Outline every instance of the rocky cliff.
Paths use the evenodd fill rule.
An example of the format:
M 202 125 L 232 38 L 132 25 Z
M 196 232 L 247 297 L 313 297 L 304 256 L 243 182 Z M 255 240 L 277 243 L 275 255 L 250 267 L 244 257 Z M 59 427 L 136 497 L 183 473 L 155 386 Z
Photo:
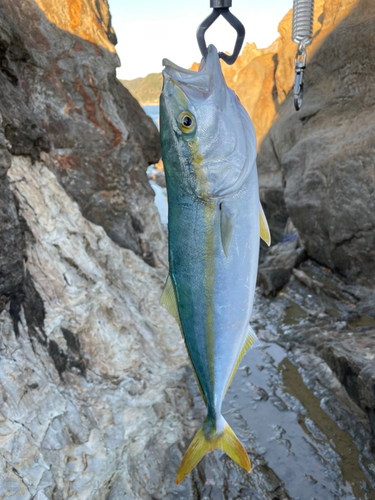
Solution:
M 0 5 L 0 377 L 0 496 L 22 499 L 148 498 L 174 489 L 174 472 L 182 455 L 177 444 L 195 423 L 187 419 L 192 401 L 185 382 L 186 356 L 175 324 L 157 303 L 165 280 L 165 241 L 146 175 L 146 166 L 159 158 L 158 131 L 133 98 L 114 77 L 118 60 L 113 45 L 115 38 L 106 1 L 1 0 Z M 180 488 L 187 499 L 191 494 L 191 482 Z
M 2 91 L 0 106 L 3 121 L 2 129 L 12 154 L 31 156 L 33 160 L 38 159 L 42 150 L 49 153 L 49 168 L 54 171 L 60 183 L 80 207 L 82 214 L 92 222 L 102 225 L 110 237 L 122 247 L 131 249 L 152 265 L 165 264 L 160 223 L 152 203 L 153 192 L 148 183 L 145 170 L 148 165 L 158 160 L 160 155 L 157 130 L 152 121 L 115 77 L 115 69 L 119 62 L 114 46 L 116 38 L 112 28 L 107 1 L 96 2 L 87 0 L 56 2 L 52 0 L 3 0 L 1 4 L 0 30 L 1 80 Z
M 291 90 L 294 76 L 294 58 L 297 46 L 290 40 L 292 12 L 288 13 L 279 26 L 280 36 L 275 46 L 277 50 L 259 55 L 246 64 L 240 58 L 238 71 L 232 67 L 232 85 L 252 117 L 257 131 L 260 152 L 258 158 L 261 198 L 276 241 L 281 237 L 287 218 L 291 218 L 309 255 L 352 281 L 371 286 L 375 285 L 375 160 L 374 67 L 371 61 L 374 48 L 373 28 L 375 17 L 375 4 L 368 0 L 339 2 L 327 0 L 315 3 L 314 41 L 308 49 L 308 64 L 306 72 L 303 108 L 297 113 L 294 109 Z
M 158 304 L 166 273 L 148 265 L 131 251 L 117 246 L 100 227 L 84 219 L 77 204 L 71 200 L 48 167 L 48 155 L 42 152 L 41 160 L 33 163 L 29 156 L 14 156 L 8 174 L 24 230 L 24 250 L 25 268 L 22 281 L 0 315 L 1 444 L 0 461 L 0 495 L 27 500 L 31 498 L 60 499 L 147 498 L 174 489 L 174 470 L 181 457 L 177 444 L 193 423 L 186 419 L 190 412 L 191 398 L 184 381 L 186 357 L 175 323 Z M 188 499 L 191 484 L 186 484 L 181 491 Z

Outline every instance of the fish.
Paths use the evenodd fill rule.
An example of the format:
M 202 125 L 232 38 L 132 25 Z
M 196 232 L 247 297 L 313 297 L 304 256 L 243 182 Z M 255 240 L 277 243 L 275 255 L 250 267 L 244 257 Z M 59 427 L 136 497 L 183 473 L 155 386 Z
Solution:
M 184 340 L 196 380 L 207 409 L 207 416 L 184 455 L 177 473 L 177 485 L 181 482 L 208 452 L 217 449 L 224 451 L 235 462 L 250 473 L 251 467 L 249 457 L 243 446 L 222 415 L 223 399 L 241 360 L 247 349 L 258 344 L 258 339 L 249 324 L 256 284 L 259 250 L 259 236 L 270 246 L 270 232 L 259 198 L 256 159 L 257 150 L 254 126 L 233 90 L 229 89 L 224 79 L 216 47 L 210 44 L 206 59 L 202 59 L 198 72 L 177 66 L 167 59 L 163 60 L 163 87 L 160 99 L 160 138 L 168 198 L 168 233 L 169 273 L 160 301 L 178 323 Z

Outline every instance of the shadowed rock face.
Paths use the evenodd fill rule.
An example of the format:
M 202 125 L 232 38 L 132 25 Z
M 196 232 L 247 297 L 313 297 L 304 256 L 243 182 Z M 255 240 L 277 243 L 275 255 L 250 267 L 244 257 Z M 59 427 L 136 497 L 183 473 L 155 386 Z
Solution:
M 261 198 L 275 241 L 281 239 L 288 215 L 300 234 L 303 244 L 310 256 L 353 281 L 372 286 L 375 282 L 375 152 L 374 105 L 375 98 L 373 54 L 374 50 L 373 24 L 375 17 L 375 4 L 369 0 L 337 2 L 333 0 L 321 0 L 315 3 L 314 38 L 312 45 L 308 47 L 308 63 L 305 79 L 305 92 L 303 106 L 298 113 L 294 110 L 292 88 L 294 76 L 294 61 L 296 46 L 291 39 L 292 11 L 288 13 L 279 25 L 280 38 L 266 52 L 256 55 L 256 48 L 248 46 L 247 51 L 254 55 L 248 63 L 240 59 L 228 73 L 232 85 L 254 121 L 259 143 L 258 167 Z
M 190 413 L 191 401 L 185 378 L 186 357 L 175 323 L 158 304 L 166 273 L 164 262 L 165 242 L 145 172 L 147 165 L 159 158 L 157 129 L 130 95 L 115 78 L 114 69 L 119 60 L 110 44 L 113 40 L 107 2 L 39 2 L 51 16 L 50 21 L 32 0 L 0 1 L 0 436 L 0 496 L 51 498 L 102 499 L 111 491 L 123 498 L 150 498 L 175 489 L 174 476 L 166 470 L 180 461 L 179 440 L 199 424 L 194 420 L 181 421 Z M 80 10 L 102 13 L 91 33 L 76 20 Z M 158 466 L 137 476 L 142 455 L 155 457 Z M 76 6 L 74 18 L 80 38 L 71 33 L 66 16 Z M 187 482 L 180 491 L 187 498 L 192 498 L 192 484 Z M 132 250 L 120 248 L 108 236 Z
M 0 102 L 4 133 L 13 155 L 30 155 L 35 161 L 43 150 L 50 153 L 49 168 L 55 172 L 61 184 L 79 205 L 83 215 L 93 222 L 103 226 L 109 236 L 120 246 L 131 249 L 151 265 L 164 264 L 163 236 L 157 215 L 152 203 L 153 192 L 148 183 L 145 169 L 160 158 L 158 134 L 155 126 L 127 91 L 115 78 L 115 69 L 119 61 L 113 45 L 116 41 L 106 0 L 96 2 L 87 0 L 59 2 L 51 0 L 2 0 L 0 26 L 1 95 Z
M 324 40 L 310 60 L 306 72 L 306 88 L 303 107 L 299 113 L 294 111 L 291 94 L 281 107 L 276 121 L 262 145 L 259 158 L 261 190 L 265 199 L 275 190 L 275 185 L 262 184 L 262 179 L 278 178 L 279 196 L 283 193 L 286 209 L 298 231 L 309 255 L 352 280 L 368 285 L 375 284 L 375 167 L 374 160 L 375 116 L 374 112 L 375 92 L 374 82 L 375 70 L 371 62 L 374 49 L 373 26 L 375 15 L 375 4 L 366 0 L 358 3 Z M 332 10 L 334 5 L 327 1 L 324 6 L 326 11 Z

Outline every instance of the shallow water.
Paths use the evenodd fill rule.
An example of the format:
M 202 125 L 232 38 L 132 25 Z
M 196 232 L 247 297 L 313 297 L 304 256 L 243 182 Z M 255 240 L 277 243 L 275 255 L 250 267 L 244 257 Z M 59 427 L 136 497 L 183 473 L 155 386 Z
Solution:
M 245 356 L 240 369 L 237 373 L 227 394 L 224 404 L 224 416 L 235 431 L 241 428 L 242 434 L 249 432 L 244 428 L 244 422 L 255 438 L 261 453 L 270 467 L 284 484 L 284 488 L 293 499 L 331 499 L 346 498 L 369 499 L 370 484 L 361 468 L 358 450 L 349 433 L 340 429 L 321 407 L 320 401 L 304 383 L 298 369 L 288 358 L 285 350 L 277 344 L 265 344 L 262 348 L 249 351 Z
M 149 105 L 145 106 L 142 106 L 142 107 L 147 115 L 149 115 L 153 120 L 156 126 L 159 128 L 159 106 L 157 105 Z

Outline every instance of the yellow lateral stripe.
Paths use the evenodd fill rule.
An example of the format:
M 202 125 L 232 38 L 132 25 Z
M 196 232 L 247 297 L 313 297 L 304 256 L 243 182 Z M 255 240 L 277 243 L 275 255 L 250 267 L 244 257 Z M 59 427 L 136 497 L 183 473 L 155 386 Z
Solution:
M 210 189 L 208 178 L 203 165 L 203 157 L 200 152 L 199 143 L 197 137 L 188 141 L 192 164 L 196 178 L 197 194 L 204 201 L 203 205 L 203 215 L 205 232 L 204 259 L 205 268 L 204 275 L 204 291 L 206 322 L 206 342 L 207 360 L 212 387 L 214 387 L 214 294 L 215 272 L 215 233 L 213 225 L 213 221 L 216 208 L 216 204 L 209 199 Z

